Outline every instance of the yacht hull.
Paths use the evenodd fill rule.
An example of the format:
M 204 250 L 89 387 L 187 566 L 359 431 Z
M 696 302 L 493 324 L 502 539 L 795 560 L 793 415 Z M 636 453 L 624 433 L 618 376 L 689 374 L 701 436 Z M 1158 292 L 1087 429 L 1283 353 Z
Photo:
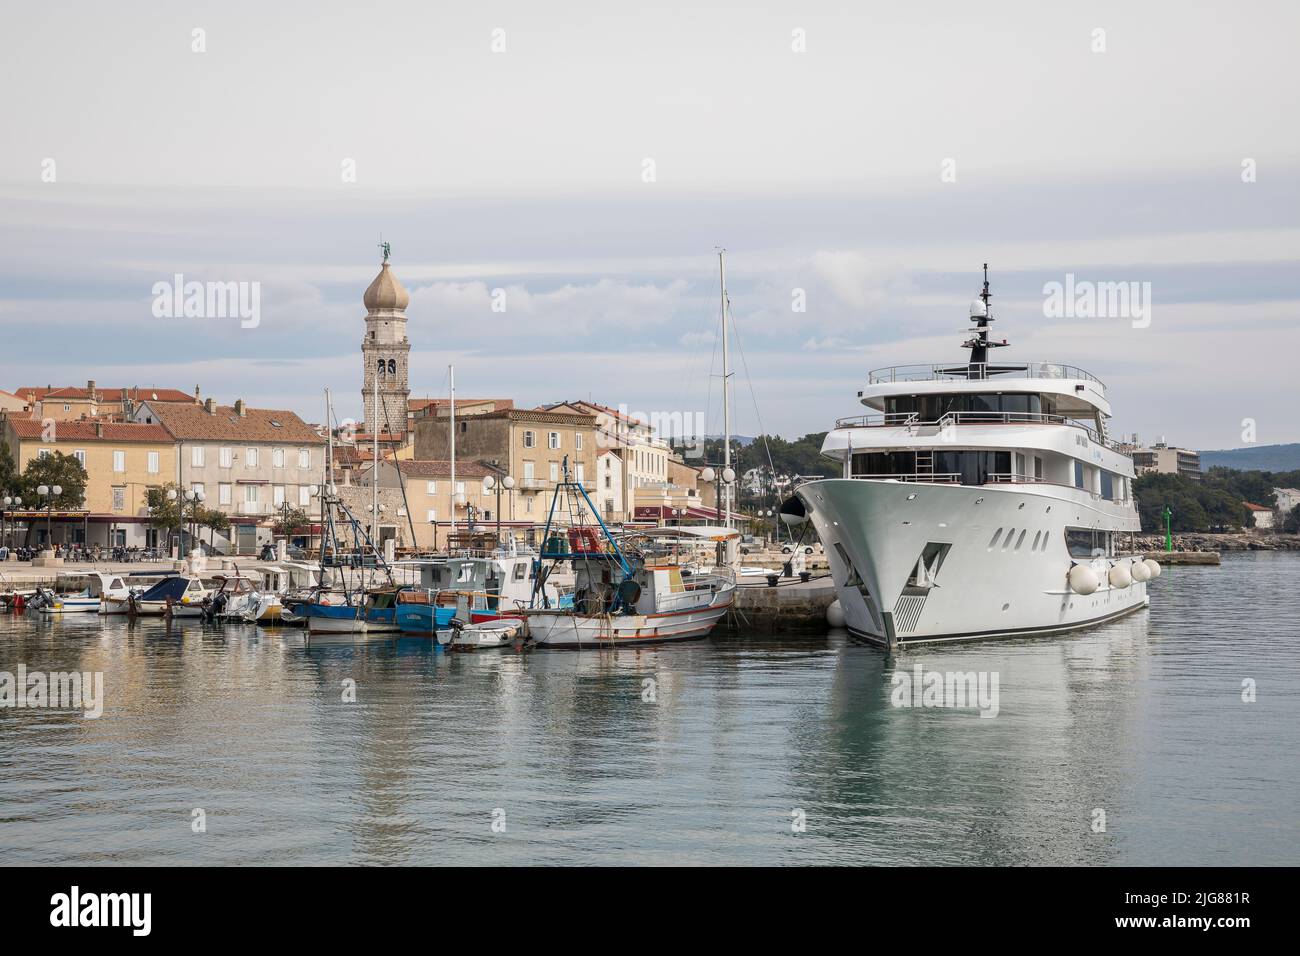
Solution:
M 1113 588 L 1107 581 L 1110 566 L 1132 556 L 1080 558 L 1069 555 L 1066 528 L 1091 528 L 1123 535 L 1138 530 L 1130 505 L 1107 501 L 1080 489 L 1046 484 L 968 485 L 861 479 L 833 479 L 807 483 L 796 490 L 823 542 L 848 630 L 863 639 L 886 645 L 933 641 L 972 640 L 1054 632 L 1095 625 L 1148 606 L 1146 582 Z M 1085 596 L 1071 591 L 1067 577 L 1074 563 L 1091 564 L 1102 583 L 1096 592 Z M 929 555 L 928 570 L 917 573 L 923 555 Z

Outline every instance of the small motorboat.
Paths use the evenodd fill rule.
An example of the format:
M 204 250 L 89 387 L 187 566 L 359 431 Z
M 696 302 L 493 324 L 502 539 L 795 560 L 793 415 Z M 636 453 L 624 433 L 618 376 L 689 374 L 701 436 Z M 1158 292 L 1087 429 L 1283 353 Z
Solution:
M 472 650 L 508 647 L 517 640 L 522 640 L 526 632 L 525 622 L 518 618 L 502 618 L 494 620 L 488 620 L 461 626 L 458 621 L 452 624 L 451 647 L 456 650 Z

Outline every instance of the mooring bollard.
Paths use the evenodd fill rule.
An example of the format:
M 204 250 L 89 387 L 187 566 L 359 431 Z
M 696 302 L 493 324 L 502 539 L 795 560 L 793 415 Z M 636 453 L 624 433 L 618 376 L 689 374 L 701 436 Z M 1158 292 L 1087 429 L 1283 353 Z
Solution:
M 778 587 L 779 575 L 772 573 L 766 576 L 769 587 Z

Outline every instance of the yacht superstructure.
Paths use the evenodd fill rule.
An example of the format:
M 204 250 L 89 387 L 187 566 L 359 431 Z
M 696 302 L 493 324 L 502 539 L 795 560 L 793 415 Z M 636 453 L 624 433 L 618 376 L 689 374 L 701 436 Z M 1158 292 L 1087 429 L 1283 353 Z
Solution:
M 986 265 L 983 291 L 971 307 L 970 361 L 957 364 L 895 367 L 873 371 L 857 397 L 874 413 L 838 421 L 825 440 L 822 454 L 840 463 L 841 477 L 802 484 L 784 510 L 812 520 L 824 545 L 847 625 L 856 635 L 887 645 L 1047 632 L 1092 625 L 1148 605 L 1146 582 L 1159 573 L 1159 565 L 1125 551 L 1125 544 L 1139 529 L 1131 460 L 1106 434 L 1111 410 L 1102 381 L 1080 368 L 1047 362 L 990 362 L 990 352 L 1008 343 L 989 339 L 990 296 Z

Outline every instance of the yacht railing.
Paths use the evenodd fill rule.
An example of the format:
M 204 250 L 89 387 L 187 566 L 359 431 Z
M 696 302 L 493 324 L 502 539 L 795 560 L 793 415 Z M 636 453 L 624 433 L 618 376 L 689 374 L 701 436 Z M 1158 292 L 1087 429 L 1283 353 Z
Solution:
M 873 385 L 901 382 L 949 380 L 984 380 L 1001 377 L 1064 379 L 1077 379 L 1090 381 L 1104 388 L 1104 383 L 1086 370 L 1065 364 L 1044 362 L 999 362 L 995 363 L 957 363 L 895 366 L 872 370 L 869 374 L 868 383 Z
M 1120 454 L 1130 455 L 1121 444 L 1102 437 L 1097 430 L 1074 419 L 1059 415 L 1042 413 L 998 412 L 961 412 L 947 412 L 937 420 L 921 421 L 915 413 L 881 413 L 841 418 L 836 421 L 836 428 L 904 427 L 914 435 L 918 429 L 929 427 L 940 430 L 959 425 L 1004 424 L 1034 424 L 1063 425 L 1084 431 L 1092 441 Z
M 902 482 L 948 483 L 960 483 L 961 473 L 856 473 L 849 476 L 855 479 L 878 480 L 892 480 Z

